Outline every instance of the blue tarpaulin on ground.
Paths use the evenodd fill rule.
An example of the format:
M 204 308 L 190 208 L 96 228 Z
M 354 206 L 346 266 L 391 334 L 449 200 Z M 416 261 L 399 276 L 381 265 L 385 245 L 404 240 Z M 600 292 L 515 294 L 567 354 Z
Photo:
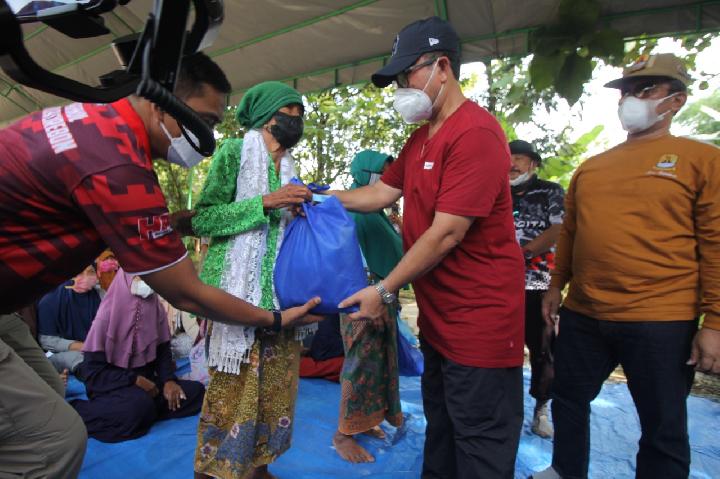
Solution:
M 342 461 L 331 447 L 331 438 L 336 428 L 340 393 L 339 384 L 316 379 L 300 380 L 292 448 L 271 466 L 271 471 L 282 479 L 317 479 L 369 477 L 383 479 L 418 478 L 421 470 L 425 423 L 422 407 L 419 378 L 401 378 L 401 395 L 406 424 L 400 429 L 382 425 L 388 434 L 384 441 L 361 436 L 360 441 L 376 458 L 376 463 L 355 465 Z M 117 444 L 107 444 L 90 439 L 80 478 L 87 479 L 191 478 L 196 436 L 197 416 L 183 419 L 157 423 L 145 437 Z M 638 420 L 627 387 L 621 384 L 607 384 L 593 404 L 592 427 L 592 446 L 590 476 L 594 478 L 634 478 L 634 458 L 640 433 Z M 692 396 L 688 401 L 690 438 L 692 453 L 691 478 L 720 478 L 720 403 Z M 527 393 L 530 373 L 525 370 L 525 418 L 516 468 L 516 478 L 525 478 L 530 472 L 544 468 L 550 463 L 552 447 L 551 441 L 530 434 L 530 422 L 534 403 Z M 72 378 L 68 390 L 68 397 L 80 397 L 84 393 L 82 384 Z

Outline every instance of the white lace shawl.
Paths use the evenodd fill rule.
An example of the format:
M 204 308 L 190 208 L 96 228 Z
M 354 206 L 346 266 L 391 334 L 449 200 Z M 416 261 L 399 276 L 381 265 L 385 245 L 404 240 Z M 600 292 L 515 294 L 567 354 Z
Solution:
M 226 268 L 223 272 L 220 282 L 220 288 L 227 292 L 256 306 L 260 304 L 262 292 L 261 283 L 261 268 L 266 249 L 268 225 L 241 233 L 230 240 L 225 259 Z M 215 322 L 209 342 L 208 366 L 227 373 L 239 374 L 242 362 L 249 362 L 249 353 L 255 340 L 255 327 L 232 325 Z M 252 128 L 244 137 L 242 147 L 235 202 L 270 193 L 268 181 L 268 162 L 270 157 L 260 131 Z M 280 183 L 285 186 L 296 174 L 293 157 L 286 151 L 280 162 Z M 280 251 L 285 227 L 292 217 L 287 210 L 282 210 L 278 234 L 276 253 Z M 318 328 L 314 325 L 296 328 L 296 339 L 300 340 Z M 278 302 L 273 286 L 273 306 L 278 309 Z

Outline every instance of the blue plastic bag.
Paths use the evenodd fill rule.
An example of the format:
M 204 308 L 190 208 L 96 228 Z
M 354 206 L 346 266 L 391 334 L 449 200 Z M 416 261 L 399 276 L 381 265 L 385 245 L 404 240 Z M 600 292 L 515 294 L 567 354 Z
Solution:
M 321 303 L 311 311 L 316 314 L 332 314 L 358 311 L 356 307 L 338 309 L 339 302 L 367 286 L 367 277 L 362 264 L 361 253 L 355 230 L 355 222 L 347 213 L 337 198 L 329 196 L 324 202 L 314 205 L 308 203 L 302 204 L 306 217 L 298 216 L 286 228 L 285 236 L 276 262 L 274 274 L 275 290 L 282 309 L 302 305 L 314 296 L 321 297 Z
M 411 331 L 398 314 L 396 320 L 398 325 L 397 330 L 398 369 L 401 376 L 421 376 L 424 370 L 424 358 L 418 346 L 418 340 Z

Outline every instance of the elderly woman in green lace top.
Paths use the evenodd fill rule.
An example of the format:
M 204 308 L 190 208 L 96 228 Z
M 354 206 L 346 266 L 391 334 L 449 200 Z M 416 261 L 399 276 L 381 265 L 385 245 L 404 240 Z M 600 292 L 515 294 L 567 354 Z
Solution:
M 195 234 L 212 238 L 201 279 L 255 305 L 268 309 L 279 308 L 273 286 L 273 268 L 282 241 L 284 227 L 292 217 L 286 208 L 312 198 L 307 187 L 287 184 L 296 173 L 289 150 L 300 140 L 303 130 L 303 105 L 300 93 L 281 82 L 264 82 L 249 89 L 238 106 L 236 118 L 247 131 L 243 139 L 226 139 L 215 155 L 191 225 Z M 195 464 L 196 477 L 241 478 L 272 478 L 266 467 L 289 448 L 292 430 L 298 381 L 299 341 L 314 325 L 277 333 L 260 329 L 213 323 L 210 331 L 207 357 L 210 379 L 200 418 Z

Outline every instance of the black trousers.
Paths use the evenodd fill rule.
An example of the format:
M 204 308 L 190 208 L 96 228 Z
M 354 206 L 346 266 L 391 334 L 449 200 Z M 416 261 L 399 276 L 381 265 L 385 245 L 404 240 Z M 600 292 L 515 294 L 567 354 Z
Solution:
M 636 459 L 636 478 L 687 478 L 689 473 L 690 453 L 687 425 L 686 401 L 694 376 L 694 368 L 685 364 L 689 357 L 691 342 L 697 330 L 697 320 L 677 321 L 618 322 L 597 320 L 564 308 L 560 313 L 559 333 L 555 345 L 555 374 L 552 397 L 552 412 L 555 429 L 553 456 L 553 468 L 565 479 L 588 478 L 590 442 L 590 403 L 599 393 L 603 383 L 618 364 L 622 365 L 639 418 L 642 432 Z
M 548 344 L 544 346 L 545 324 L 542 315 L 542 300 L 545 290 L 526 290 L 525 301 L 525 343 L 528 347 L 531 370 L 530 395 L 539 402 L 544 402 L 550 399 L 550 393 L 553 377 L 553 357 L 551 353 L 554 337 L 554 332 L 549 332 L 549 338 L 545 340 Z M 549 348 L 546 352 L 543 347 Z
M 460 365 L 442 356 L 421 338 L 421 346 L 424 356 L 424 372 L 422 378 L 422 395 L 427 424 L 422 479 L 476 479 L 513 478 L 516 458 L 523 418 L 523 391 L 522 368 L 479 368 Z

